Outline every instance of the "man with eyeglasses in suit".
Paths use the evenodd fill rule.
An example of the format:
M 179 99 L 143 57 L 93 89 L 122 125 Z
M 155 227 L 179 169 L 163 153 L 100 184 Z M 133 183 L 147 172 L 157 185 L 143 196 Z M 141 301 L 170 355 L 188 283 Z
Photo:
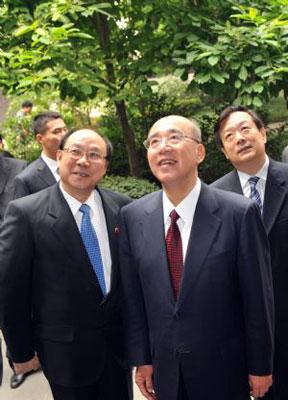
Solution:
M 15 368 L 19 374 L 33 369 L 38 357 L 44 373 L 48 380 L 55 400 L 131 400 L 131 375 L 125 359 L 120 308 L 121 304 L 118 270 L 118 216 L 120 208 L 131 200 L 126 196 L 96 187 L 106 172 L 111 156 L 112 148 L 109 141 L 90 129 L 82 129 L 65 135 L 62 139 L 57 155 L 60 179 L 59 183 L 40 192 L 16 200 L 10 203 L 0 237 L 0 291 L 1 323 L 5 339 L 10 349 Z M 15 294 L 21 301 L 15 302 Z
M 256 205 L 241 196 L 213 189 L 201 182 L 198 177 L 198 165 L 204 160 L 205 150 L 201 140 L 201 132 L 197 123 L 180 116 L 167 116 L 156 122 L 150 130 L 145 144 L 149 165 L 153 174 L 162 183 L 162 189 L 130 204 L 121 210 L 122 222 L 120 228 L 120 266 L 123 291 L 123 314 L 129 360 L 131 365 L 136 367 L 136 381 L 143 395 L 149 400 L 232 400 L 248 400 L 250 389 L 253 396 L 263 395 L 271 385 L 273 328 L 273 294 L 267 237 Z

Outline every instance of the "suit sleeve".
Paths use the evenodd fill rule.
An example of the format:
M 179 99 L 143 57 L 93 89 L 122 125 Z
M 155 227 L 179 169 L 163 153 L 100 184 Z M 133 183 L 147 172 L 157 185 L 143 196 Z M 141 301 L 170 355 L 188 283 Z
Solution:
M 125 219 L 125 210 L 121 210 L 120 240 L 120 266 L 121 280 L 123 295 L 123 308 L 124 330 L 126 342 L 128 358 L 131 366 L 135 366 L 152 364 L 150 350 L 148 326 L 147 324 L 144 300 L 142 290 L 137 271 L 137 267 L 130 249 L 129 234 Z
M 13 361 L 16 362 L 24 362 L 29 360 L 33 357 L 34 352 L 31 317 L 31 296 L 32 274 L 33 244 L 33 237 L 29 224 L 28 218 L 13 201 L 9 204 L 0 232 L 0 319 L 2 331 Z
M 245 323 L 246 339 L 247 357 L 249 374 L 260 376 L 272 374 L 273 347 L 274 325 L 274 308 L 271 267 L 268 241 L 262 221 L 261 217 L 256 205 L 252 204 L 248 209 L 246 214 L 241 223 L 238 258 L 238 270 L 239 282 L 243 306 L 243 311 Z

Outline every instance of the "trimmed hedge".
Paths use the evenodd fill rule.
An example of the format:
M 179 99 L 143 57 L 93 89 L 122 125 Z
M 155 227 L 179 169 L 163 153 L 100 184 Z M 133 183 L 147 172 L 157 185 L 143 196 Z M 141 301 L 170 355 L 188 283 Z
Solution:
M 101 182 L 100 186 L 103 188 L 109 189 L 126 195 L 134 199 L 136 199 L 159 189 L 159 186 L 156 184 L 144 179 L 138 179 L 134 177 L 128 176 L 129 177 L 115 176 L 111 175 L 105 177 Z

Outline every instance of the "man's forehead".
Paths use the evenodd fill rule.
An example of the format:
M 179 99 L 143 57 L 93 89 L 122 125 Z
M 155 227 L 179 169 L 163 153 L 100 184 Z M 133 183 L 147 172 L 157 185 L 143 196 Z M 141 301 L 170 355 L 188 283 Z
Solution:
M 46 125 L 48 129 L 54 129 L 56 127 L 61 127 L 65 126 L 65 122 L 60 118 L 55 118 L 57 119 L 53 119 L 48 122 L 47 123 Z
M 255 124 L 251 115 L 246 112 L 241 111 L 237 111 L 237 112 L 232 113 L 225 119 L 221 125 L 221 130 L 232 128 L 242 124 L 242 123 L 249 122 Z
M 152 127 L 149 132 L 149 136 L 164 133 L 182 132 L 186 130 L 188 125 L 182 121 L 174 119 L 164 119 L 166 120 L 161 120 L 155 123 Z
M 90 145 L 98 147 L 104 145 L 102 146 L 106 146 L 104 139 L 97 133 L 91 130 L 80 130 L 71 134 L 67 139 L 67 144 L 71 145 L 72 144 L 81 146 L 82 144 L 87 143 Z

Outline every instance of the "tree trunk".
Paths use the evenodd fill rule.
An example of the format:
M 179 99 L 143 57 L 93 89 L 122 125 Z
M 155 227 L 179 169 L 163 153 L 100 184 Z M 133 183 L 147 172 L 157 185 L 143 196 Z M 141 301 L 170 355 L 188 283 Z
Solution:
M 135 138 L 134 133 L 129 124 L 127 116 L 126 107 L 124 101 L 119 102 L 115 102 L 116 109 L 118 118 L 120 123 L 124 138 L 126 146 L 127 151 L 130 170 L 131 175 L 138 177 L 141 177 L 141 173 L 138 156 L 136 151 Z
M 134 132 L 129 123 L 127 115 L 127 111 L 126 106 L 124 101 L 114 101 L 115 106 L 117 115 L 122 131 L 127 150 L 130 174 L 139 178 L 141 175 L 140 165 L 136 148 L 135 136 Z M 106 71 L 108 81 L 115 84 L 116 82 L 115 76 L 115 72 L 110 49 L 110 31 L 106 15 L 98 14 L 94 14 L 92 17 L 93 23 L 96 28 L 99 38 L 100 45 L 102 50 L 104 54 L 104 60 Z

